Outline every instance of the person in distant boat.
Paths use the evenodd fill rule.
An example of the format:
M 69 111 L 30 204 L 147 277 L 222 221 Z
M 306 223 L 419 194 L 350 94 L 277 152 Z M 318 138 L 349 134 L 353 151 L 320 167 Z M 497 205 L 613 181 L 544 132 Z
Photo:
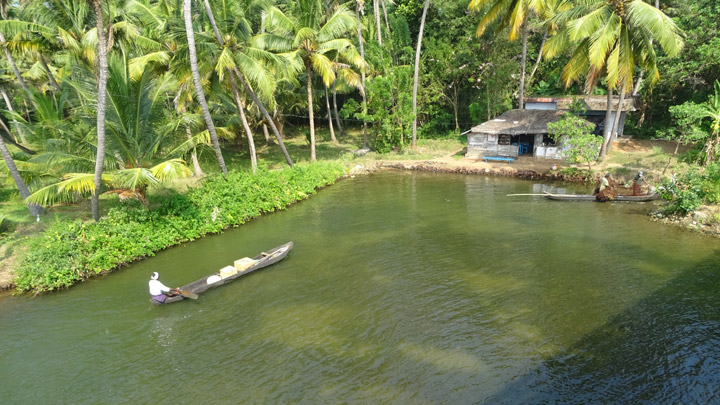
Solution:
M 611 182 L 611 178 L 608 172 L 600 181 L 599 186 L 595 190 L 593 194 L 596 197 L 597 201 L 603 202 L 612 201 L 615 196 Z
M 635 196 L 645 195 L 644 194 L 642 190 L 642 185 L 643 183 L 648 186 L 650 186 L 649 185 L 645 179 L 642 171 L 637 172 L 639 173 L 633 178 L 632 186 L 633 194 Z
M 154 271 L 149 282 L 149 292 L 153 300 L 154 300 L 160 303 L 164 303 L 167 297 L 171 297 L 176 296 L 180 293 L 178 288 L 171 289 L 159 281 L 159 274 Z

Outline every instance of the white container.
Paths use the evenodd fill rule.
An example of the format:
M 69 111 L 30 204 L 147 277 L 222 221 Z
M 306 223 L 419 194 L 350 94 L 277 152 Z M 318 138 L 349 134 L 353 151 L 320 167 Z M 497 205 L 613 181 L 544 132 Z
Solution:
M 248 257 L 243 257 L 245 258 L 239 259 L 234 261 L 234 268 L 239 272 L 245 271 L 248 268 L 257 262 L 257 261 Z
M 233 275 L 237 273 L 238 272 L 236 268 L 232 266 L 226 266 L 220 270 L 220 275 L 221 279 L 223 279 Z

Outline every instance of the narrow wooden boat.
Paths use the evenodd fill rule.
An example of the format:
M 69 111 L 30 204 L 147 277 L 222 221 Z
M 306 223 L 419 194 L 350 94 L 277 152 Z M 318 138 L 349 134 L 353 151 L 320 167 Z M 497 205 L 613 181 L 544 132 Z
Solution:
M 596 197 L 592 195 L 563 194 L 553 194 L 545 192 L 542 194 L 545 198 L 553 200 L 576 201 L 596 201 Z M 618 195 L 611 201 L 628 202 L 644 202 L 649 201 L 656 200 L 660 197 L 655 193 L 647 195 L 637 196 Z
M 293 242 L 289 242 L 262 253 L 252 258 L 256 262 L 243 270 L 229 276 L 222 278 L 220 272 L 216 272 L 191 283 L 178 288 L 186 295 L 200 294 L 210 289 L 218 287 L 257 270 L 267 267 L 280 261 L 285 258 L 293 247 Z M 157 305 L 163 305 L 181 301 L 188 298 L 182 295 L 166 298 L 165 303 L 160 303 L 152 299 L 150 300 Z

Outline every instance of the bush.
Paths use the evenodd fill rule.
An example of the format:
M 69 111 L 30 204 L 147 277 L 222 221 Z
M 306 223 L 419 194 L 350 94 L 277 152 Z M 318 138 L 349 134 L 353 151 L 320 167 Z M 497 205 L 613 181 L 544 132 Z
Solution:
M 704 194 L 701 185 L 704 176 L 693 170 L 679 178 L 675 179 L 665 179 L 658 190 L 662 198 L 669 201 L 668 205 L 665 209 L 666 213 L 671 214 L 685 215 L 697 209 L 704 202 Z
M 240 225 L 257 216 L 282 209 L 315 193 L 318 188 L 331 184 L 344 173 L 343 167 L 336 163 L 317 163 L 310 165 L 300 165 L 280 171 L 260 171 L 254 175 L 248 172 L 231 172 L 225 177 L 218 175 L 209 177 L 198 187 L 190 190 L 185 194 L 172 193 L 163 197 L 159 207 L 149 211 L 136 202 L 112 209 L 98 222 L 85 223 L 81 221 L 58 221 L 31 242 L 29 252 L 17 269 L 15 282 L 18 290 L 39 292 L 67 287 L 87 277 L 112 270 L 123 264 L 145 257 L 171 246 Z

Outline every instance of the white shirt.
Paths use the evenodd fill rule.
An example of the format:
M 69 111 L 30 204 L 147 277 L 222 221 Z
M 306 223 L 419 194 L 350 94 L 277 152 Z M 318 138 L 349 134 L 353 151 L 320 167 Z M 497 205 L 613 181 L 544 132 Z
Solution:
M 164 292 L 169 292 L 170 288 L 161 283 L 159 280 L 152 280 L 152 278 L 149 282 L 149 291 L 150 295 L 159 295 L 163 293 Z

